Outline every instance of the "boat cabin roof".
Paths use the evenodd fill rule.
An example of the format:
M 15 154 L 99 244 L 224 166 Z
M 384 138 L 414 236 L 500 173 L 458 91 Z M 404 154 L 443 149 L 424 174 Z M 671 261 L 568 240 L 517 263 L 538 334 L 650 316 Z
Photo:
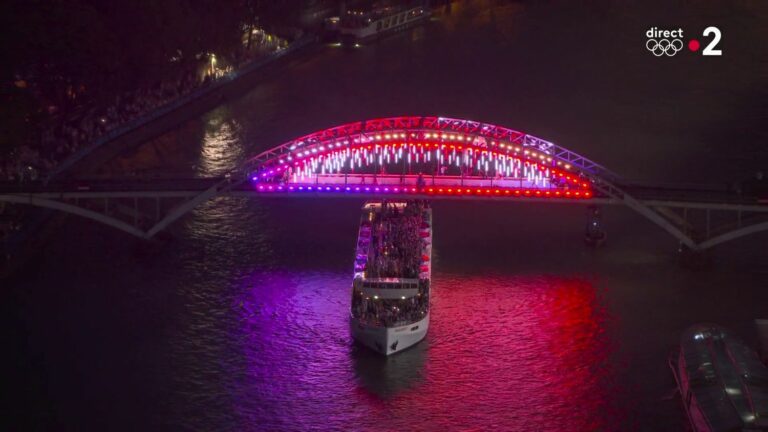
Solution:
M 363 278 L 364 284 L 375 284 L 379 285 L 379 284 L 383 285 L 394 284 L 418 284 L 419 279 L 415 278 Z
M 715 325 L 698 325 L 690 328 L 683 334 L 681 341 L 681 349 L 690 390 L 713 430 L 743 430 L 768 431 L 768 369 L 762 363 L 755 352 L 739 339 L 731 335 L 722 327 Z
M 411 278 L 377 278 L 365 279 L 361 277 L 355 280 L 356 284 L 367 297 L 386 299 L 404 299 L 416 296 L 419 291 L 419 279 Z
M 382 207 L 382 201 L 374 201 L 372 202 L 366 202 L 363 207 L 363 209 L 371 210 L 380 211 Z M 399 209 L 403 209 L 407 206 L 407 202 L 395 201 L 387 201 L 387 205 L 396 207 Z

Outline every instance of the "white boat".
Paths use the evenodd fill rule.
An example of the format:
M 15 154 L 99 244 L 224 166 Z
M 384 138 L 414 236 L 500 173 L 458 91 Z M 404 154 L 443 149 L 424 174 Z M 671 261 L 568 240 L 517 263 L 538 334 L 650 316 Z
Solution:
M 678 385 L 688 417 L 694 430 L 698 432 L 735 431 L 768 431 L 768 368 L 761 363 L 756 353 L 743 342 L 719 326 L 711 324 L 700 324 L 687 329 L 682 335 L 679 352 L 673 353 L 670 359 L 670 365 Z
M 388 355 L 402 351 L 416 344 L 424 338 L 429 327 L 429 309 L 431 274 L 432 224 L 431 210 L 425 201 L 382 201 L 378 202 L 367 202 L 363 207 L 357 244 L 352 294 L 350 327 L 353 338 L 362 344 L 382 354 Z
M 371 8 L 348 9 L 341 17 L 339 31 L 342 41 L 346 43 L 354 43 L 367 40 L 404 29 L 424 22 L 431 14 L 430 10 L 419 1 L 416 6 L 375 5 Z

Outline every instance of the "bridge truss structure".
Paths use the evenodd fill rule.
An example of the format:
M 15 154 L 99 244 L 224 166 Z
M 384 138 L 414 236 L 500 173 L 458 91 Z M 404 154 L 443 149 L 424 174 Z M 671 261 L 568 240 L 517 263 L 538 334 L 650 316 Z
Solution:
M 142 238 L 151 238 L 200 204 L 218 196 L 329 197 L 479 200 L 509 200 L 568 203 L 586 205 L 621 205 L 631 208 L 672 235 L 690 250 L 701 251 L 725 242 L 768 229 L 768 204 L 727 191 L 705 187 L 631 184 L 598 163 L 556 144 L 528 134 L 492 124 L 442 117 L 403 116 L 354 122 L 312 133 L 267 150 L 246 161 L 238 170 L 222 178 L 90 181 L 86 183 L 33 184 L 1 187 L 0 202 L 27 204 L 63 211 L 98 221 Z

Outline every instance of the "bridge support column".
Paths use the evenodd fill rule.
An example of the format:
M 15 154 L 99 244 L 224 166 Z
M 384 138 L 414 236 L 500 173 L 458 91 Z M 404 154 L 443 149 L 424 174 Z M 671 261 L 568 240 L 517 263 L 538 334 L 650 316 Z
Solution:
M 692 249 L 681 241 L 678 250 L 678 261 L 681 266 L 685 268 L 696 270 L 704 269 L 710 266 L 712 262 L 711 256 L 706 249 Z
M 590 205 L 587 209 L 587 220 L 585 229 L 584 240 L 586 245 L 592 247 L 601 247 L 607 239 L 607 234 L 602 224 L 601 217 L 601 207 L 594 205 Z

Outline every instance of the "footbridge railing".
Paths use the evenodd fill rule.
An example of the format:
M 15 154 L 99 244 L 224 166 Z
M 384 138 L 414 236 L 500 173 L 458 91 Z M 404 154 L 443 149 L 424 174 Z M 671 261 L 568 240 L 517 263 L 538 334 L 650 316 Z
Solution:
M 88 185 L 69 189 L 52 183 L 42 187 L 0 191 L 0 202 L 21 203 L 56 209 L 92 219 L 144 238 L 151 238 L 203 202 L 217 196 L 334 196 L 359 198 L 408 197 L 435 199 L 500 199 L 578 203 L 592 205 L 624 205 L 640 214 L 672 235 L 690 250 L 703 250 L 728 241 L 768 229 L 768 204 L 725 191 L 708 193 L 697 188 L 646 187 L 624 181 L 618 175 L 592 160 L 549 141 L 505 127 L 480 122 L 443 117 L 403 116 L 353 122 L 308 134 L 262 152 L 247 161 L 238 169 L 223 178 L 186 180 L 176 184 L 163 183 L 140 185 L 129 182 L 124 185 Z M 154 206 L 140 205 L 140 200 L 154 202 Z M 153 206 L 154 217 L 145 216 Z

